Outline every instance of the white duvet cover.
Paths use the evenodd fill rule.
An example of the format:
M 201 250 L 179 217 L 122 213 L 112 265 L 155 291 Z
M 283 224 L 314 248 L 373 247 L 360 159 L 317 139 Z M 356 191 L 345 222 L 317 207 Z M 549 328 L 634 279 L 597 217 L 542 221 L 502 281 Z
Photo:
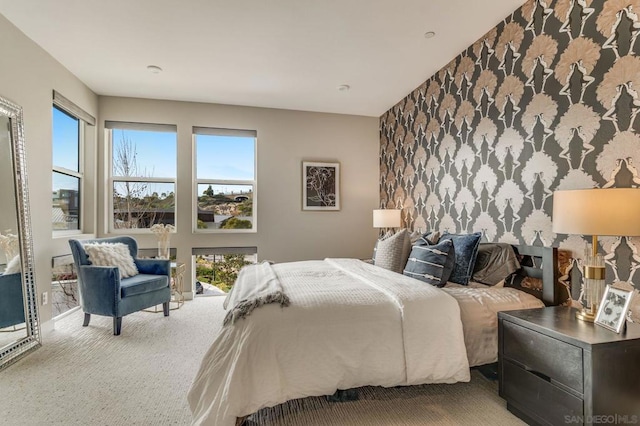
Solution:
M 409 278 L 354 259 L 327 259 L 323 261 L 311 261 L 277 264 L 272 267 L 291 302 L 290 306 L 283 308 L 276 304 L 262 306 L 235 324 L 224 327 L 205 356 L 188 396 L 194 424 L 226 426 L 234 424 L 236 418 L 251 414 L 261 408 L 308 396 L 332 395 L 337 389 L 345 389 L 369 385 L 390 386 L 469 381 L 470 377 L 458 302 L 444 291 Z

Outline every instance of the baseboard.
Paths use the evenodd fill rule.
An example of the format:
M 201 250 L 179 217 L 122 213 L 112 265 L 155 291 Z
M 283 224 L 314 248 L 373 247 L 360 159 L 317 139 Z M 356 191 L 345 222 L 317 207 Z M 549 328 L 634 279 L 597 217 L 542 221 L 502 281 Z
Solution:
M 56 321 L 60 320 L 69 315 L 81 309 L 80 305 L 70 309 L 60 314 L 53 318 L 54 323 L 54 325 Z
M 194 296 L 194 292 L 183 292 L 182 295 L 183 295 L 185 300 L 193 300 Z

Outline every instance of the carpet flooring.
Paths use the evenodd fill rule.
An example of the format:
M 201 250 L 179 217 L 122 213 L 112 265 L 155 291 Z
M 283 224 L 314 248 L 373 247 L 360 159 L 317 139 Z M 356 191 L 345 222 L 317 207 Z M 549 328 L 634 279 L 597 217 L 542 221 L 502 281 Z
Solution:
M 110 318 L 94 316 L 89 327 L 82 327 L 82 312 L 78 311 L 56 322 L 55 330 L 47 335 L 41 348 L 0 373 L 0 425 L 176 425 L 191 424 L 186 395 L 201 359 L 215 337 L 223 316 L 222 297 L 202 297 L 189 302 L 166 318 L 159 314 L 140 312 L 124 317 L 121 336 L 112 336 L 112 322 Z M 328 402 L 326 398 L 306 398 L 262 410 L 248 418 L 252 425 L 264 425 L 519 425 L 523 424 L 506 410 L 504 401 L 497 395 L 497 382 L 490 381 L 474 370 L 471 383 L 390 388 L 365 387 L 357 390 L 358 399 L 350 402 Z

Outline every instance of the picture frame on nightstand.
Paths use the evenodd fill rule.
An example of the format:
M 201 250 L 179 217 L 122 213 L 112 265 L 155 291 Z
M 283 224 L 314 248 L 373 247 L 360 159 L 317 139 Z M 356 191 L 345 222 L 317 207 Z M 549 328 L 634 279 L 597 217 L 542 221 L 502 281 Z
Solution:
M 598 325 L 615 332 L 620 333 L 623 329 L 632 296 L 632 292 L 607 285 L 602 299 L 594 322 Z

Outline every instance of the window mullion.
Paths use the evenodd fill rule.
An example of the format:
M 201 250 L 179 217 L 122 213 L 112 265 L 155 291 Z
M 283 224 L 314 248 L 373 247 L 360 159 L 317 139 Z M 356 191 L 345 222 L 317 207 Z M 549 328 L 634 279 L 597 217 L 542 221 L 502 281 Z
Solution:
M 58 173 L 70 176 L 81 179 L 83 178 L 83 174 L 65 168 L 57 167 L 53 166 L 52 171 Z
M 196 182 L 198 184 L 224 185 L 250 185 L 255 186 L 255 180 L 227 180 L 205 179 L 197 179 Z
M 130 182 L 143 183 L 147 182 L 152 183 L 171 183 L 175 184 L 177 180 L 173 178 L 155 177 L 138 177 L 128 176 L 130 177 L 124 176 L 113 176 L 112 178 L 114 182 Z

